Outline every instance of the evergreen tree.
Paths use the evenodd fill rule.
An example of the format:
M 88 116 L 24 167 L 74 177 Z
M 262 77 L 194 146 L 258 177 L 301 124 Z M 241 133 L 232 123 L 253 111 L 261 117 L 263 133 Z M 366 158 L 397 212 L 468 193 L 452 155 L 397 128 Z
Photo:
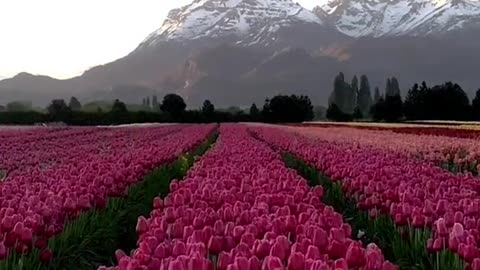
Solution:
M 356 101 L 358 92 L 358 90 L 354 90 L 354 88 L 350 85 L 346 83 L 345 82 L 344 87 L 345 98 L 344 103 L 342 109 L 345 113 L 350 114 L 352 114 L 356 105 Z M 358 86 L 358 80 L 357 82 L 357 88 Z
M 395 96 L 401 96 L 401 93 L 399 84 L 398 80 L 394 77 L 392 77 L 391 80 L 391 87 L 392 95 Z
M 472 101 L 472 111 L 474 120 L 479 121 L 480 119 L 480 89 L 478 90 L 477 91 L 475 97 Z
M 270 100 L 267 99 L 265 104 L 263 113 L 266 120 L 273 122 L 290 123 L 307 121 L 308 120 L 312 120 L 314 115 L 313 112 L 313 107 L 310 100 L 308 96 L 299 96 L 293 95 L 289 96 L 279 95 L 274 97 Z
M 384 119 L 385 117 L 386 104 L 384 98 L 382 97 L 380 97 L 378 101 L 371 107 L 370 114 L 373 118 L 376 121 L 380 121 Z
M 380 91 L 378 87 L 375 88 L 374 99 L 374 104 L 378 103 L 381 97 Z
M 328 119 L 334 121 L 342 121 L 346 122 L 347 121 L 351 121 L 352 119 L 351 115 L 346 114 L 340 110 L 340 108 L 334 103 L 330 105 L 329 106 L 326 113 L 327 120 Z
M 371 91 L 369 81 L 367 76 L 362 74 L 361 79 L 360 88 L 358 98 L 358 106 L 362 113 L 362 115 L 367 115 L 370 110 L 372 103 Z
M 358 105 L 359 87 L 358 77 L 355 74 L 353 78 L 352 77 L 351 87 L 355 97 L 354 100 L 355 108 L 357 104 Z
M 215 112 L 215 108 L 213 104 L 212 104 L 210 100 L 205 100 L 202 107 L 202 113 L 208 118 L 209 118 L 213 117 Z
M 359 106 L 356 106 L 354 110 L 353 117 L 353 119 L 358 120 L 362 119 L 363 117 L 362 111 L 361 110 Z
M 390 96 L 392 94 L 391 90 L 392 86 L 391 88 L 391 82 L 390 78 L 387 78 L 386 86 L 385 91 L 385 97 Z
M 157 97 L 158 96 L 154 95 L 152 97 L 152 107 L 154 111 L 158 111 L 159 110 L 159 106 Z
M 398 95 L 388 96 L 385 99 L 384 115 L 382 118 L 388 122 L 396 122 L 400 120 L 403 116 L 403 103 L 400 95 L 396 94 Z
M 179 116 L 184 112 L 186 108 L 186 104 L 181 96 L 180 96 L 176 94 L 167 94 L 164 98 L 161 106 L 160 107 L 161 111 L 169 113 L 171 116 L 175 117 Z
M 111 113 L 117 114 L 122 113 L 127 113 L 128 111 L 126 106 L 125 103 L 124 103 L 118 99 L 116 99 L 113 104 L 111 111 Z
M 343 106 L 345 101 L 345 79 L 344 75 L 341 71 L 335 78 L 334 83 L 334 87 L 333 91 L 330 96 L 329 100 L 329 104 L 336 104 L 340 110 Z
M 393 77 L 387 79 L 385 94 L 385 97 L 392 96 L 401 95 L 400 88 L 398 81 L 395 77 Z
M 62 99 L 56 99 L 51 102 L 47 109 L 50 115 L 58 119 L 58 118 L 62 118 L 66 116 L 71 110 L 64 100 Z
M 470 120 L 472 115 L 472 107 L 475 108 L 476 100 L 470 107 L 470 102 L 466 94 L 461 87 L 457 84 L 449 82 L 429 88 L 424 81 L 419 88 L 417 84 L 409 91 L 405 103 L 405 114 L 407 119 L 414 120 Z
M 256 104 L 254 103 L 253 103 L 250 108 L 249 111 L 250 117 L 252 121 L 259 121 L 260 116 L 260 112 Z
M 70 99 L 68 107 L 71 109 L 69 110 L 76 111 L 80 111 L 82 107 L 81 103 L 79 101 L 76 97 L 71 97 L 71 99 Z

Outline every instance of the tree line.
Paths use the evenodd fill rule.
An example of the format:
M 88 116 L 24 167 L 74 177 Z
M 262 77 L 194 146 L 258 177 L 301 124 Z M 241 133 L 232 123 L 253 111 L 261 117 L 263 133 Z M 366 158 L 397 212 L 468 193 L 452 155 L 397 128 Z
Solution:
M 475 98 L 470 102 L 469 98 L 460 85 L 450 82 L 429 87 L 426 83 L 416 84 L 408 90 L 406 97 L 402 99 L 399 81 L 394 77 L 387 79 L 384 93 L 383 94 L 377 86 L 372 99 L 370 83 L 367 76 L 363 74 L 360 78 L 360 87 L 356 75 L 352 79 L 350 84 L 346 82 L 344 74 L 340 73 L 334 80 L 334 88 L 329 99 L 329 106 L 327 110 L 327 118 L 334 121 L 342 121 L 367 120 L 393 122 L 405 120 L 462 120 L 460 121 L 480 120 L 480 88 L 476 93 Z
M 17 110 L 0 112 L 0 124 L 23 124 L 28 125 L 52 122 L 61 122 L 71 125 L 103 125 L 137 123 L 164 122 L 197 123 L 222 122 L 265 122 L 276 123 L 299 122 L 312 120 L 314 116 L 312 103 L 308 96 L 287 95 L 279 95 L 270 99 L 266 99 L 262 109 L 259 109 L 255 103 L 250 106 L 249 110 L 217 110 L 211 100 L 205 100 L 201 108 L 194 110 L 187 110 L 187 106 L 183 98 L 176 94 L 167 94 L 160 104 L 157 100 L 156 96 L 143 98 L 142 103 L 143 110 L 135 111 L 129 111 L 128 106 L 118 99 L 114 101 L 109 110 L 105 111 L 99 107 L 97 111 L 87 112 L 82 110 L 82 105 L 77 98 L 72 97 L 68 103 L 62 99 L 53 99 L 44 112 L 30 110 L 24 111 Z

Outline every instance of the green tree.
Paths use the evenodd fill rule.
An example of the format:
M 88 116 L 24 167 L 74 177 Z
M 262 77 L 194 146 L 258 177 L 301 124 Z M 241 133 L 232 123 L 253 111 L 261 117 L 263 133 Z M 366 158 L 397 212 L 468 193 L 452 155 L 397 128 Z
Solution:
M 312 120 L 314 115 L 313 111 L 313 107 L 310 100 L 309 96 L 299 96 L 293 95 L 289 96 L 279 95 L 274 97 L 270 100 L 266 100 L 266 104 L 264 106 L 264 110 L 263 114 L 269 121 L 278 123 L 281 122 L 286 123 L 301 122 L 305 121 Z
M 6 104 L 6 110 L 9 112 L 22 112 L 31 111 L 32 109 L 32 103 L 30 102 L 14 101 Z
M 398 78 L 392 77 L 391 80 L 391 87 L 392 95 L 395 96 L 401 96 L 401 93 L 399 83 L 397 79 Z
M 400 95 L 401 94 L 398 80 L 394 77 L 390 78 L 387 79 L 387 80 L 385 92 L 385 97 L 392 96 Z
M 159 109 L 158 99 L 156 95 L 153 95 L 152 98 L 152 105 L 153 111 L 158 111 Z
M 254 103 L 253 103 L 250 108 L 249 110 L 250 118 L 254 121 L 258 121 L 260 117 L 260 112 L 256 104 Z
M 340 108 L 334 103 L 330 105 L 329 106 L 326 113 L 327 120 L 328 119 L 334 121 L 351 121 L 352 119 L 352 117 L 350 115 L 346 114 L 340 110 Z
M 77 98 L 72 96 L 70 99 L 68 107 L 73 111 L 80 111 L 82 109 L 82 105 L 81 104 Z
M 358 78 L 355 74 L 354 77 L 352 79 L 351 86 L 354 96 L 353 104 L 355 104 L 355 108 L 358 103 L 359 93 L 359 85 Z
M 334 82 L 334 88 L 330 96 L 329 101 L 329 105 L 334 104 L 336 104 L 339 109 L 342 109 L 344 106 L 346 95 L 345 86 L 346 86 L 344 74 L 341 72 L 335 77 Z
M 382 97 L 380 97 L 378 101 L 371 107 L 370 114 L 376 122 L 377 121 L 381 121 L 385 119 L 386 110 L 386 106 L 385 99 Z
M 358 96 L 358 106 L 362 114 L 363 115 L 367 115 L 370 110 L 371 107 L 373 102 L 372 101 L 370 85 L 368 78 L 365 74 L 361 76 L 360 88 Z
M 54 101 L 53 99 L 47 108 L 48 112 L 53 115 L 54 114 L 56 114 L 66 112 L 70 110 L 69 106 L 67 106 L 66 102 L 62 99 L 55 99 Z
M 69 107 L 63 99 L 54 99 L 47 108 L 48 112 L 54 119 L 59 120 L 66 118 L 71 111 Z
M 186 104 L 181 96 L 180 96 L 176 94 L 169 94 L 165 96 L 161 105 L 160 108 L 163 112 L 169 113 L 171 116 L 175 117 L 179 116 L 184 112 L 186 108 Z
M 376 87 L 375 90 L 374 96 L 374 100 L 373 104 L 374 104 L 378 103 L 381 97 L 380 91 L 378 87 Z
M 363 118 L 363 114 L 362 111 L 358 105 L 357 107 L 355 107 L 352 117 L 354 118 L 352 119 L 359 120 Z
M 390 122 L 396 122 L 400 120 L 403 116 L 403 103 L 400 95 L 396 95 L 392 96 L 387 96 L 385 100 L 384 117 L 383 117 L 385 121 Z
M 205 116 L 209 118 L 213 117 L 213 116 L 215 112 L 215 108 L 213 104 L 212 104 L 210 100 L 205 100 L 202 107 L 202 112 Z
M 472 101 L 472 108 L 473 118 L 478 121 L 479 119 L 480 121 L 480 89 L 478 90 L 477 90 L 476 94 L 473 100 Z
M 123 113 L 127 113 L 128 111 L 125 103 L 121 101 L 118 99 L 116 99 L 113 104 L 111 111 L 111 113 L 118 114 Z

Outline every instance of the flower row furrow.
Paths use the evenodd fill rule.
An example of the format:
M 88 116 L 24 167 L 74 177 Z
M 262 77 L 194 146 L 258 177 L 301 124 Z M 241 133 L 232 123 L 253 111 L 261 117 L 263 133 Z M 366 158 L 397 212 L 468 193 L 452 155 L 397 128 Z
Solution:
M 50 129 L 35 129 L 39 134 L 30 134 L 29 131 L 20 131 L 0 142 L 0 170 L 3 170 L 6 176 L 13 176 L 27 172 L 31 169 L 38 169 L 51 168 L 58 165 L 73 163 L 79 155 L 86 156 L 92 156 L 105 153 L 106 151 L 119 150 L 132 143 L 129 139 L 140 139 L 143 132 L 141 128 L 121 128 L 117 129 L 105 128 L 68 128 L 61 129 L 54 128 Z M 183 127 L 180 126 L 171 126 L 167 127 L 158 128 L 155 134 L 156 137 L 165 135 L 177 131 Z M 144 135 L 153 134 L 154 133 L 148 133 Z
M 85 146 L 84 150 L 91 148 L 93 152 L 75 152 L 76 156 L 69 157 L 70 163 L 61 163 L 62 165 L 44 169 L 37 168 L 14 176 L 9 176 L 0 186 L 0 259 L 5 259 L 9 251 L 14 250 L 22 255 L 29 252 L 34 248 L 44 249 L 49 238 L 62 232 L 65 222 L 74 219 L 83 212 L 93 208 L 103 208 L 109 198 L 124 196 L 128 191 L 128 187 L 139 181 L 151 170 L 161 165 L 175 160 L 180 154 L 189 150 L 203 142 L 210 132 L 214 129 L 214 125 L 199 125 L 186 127 L 181 131 L 169 135 L 168 130 L 175 131 L 177 127 L 146 128 L 139 131 L 128 131 L 124 129 L 115 130 L 108 140 L 95 142 L 93 146 Z M 76 137 L 72 136 L 69 140 L 76 141 Z
M 362 129 L 350 127 L 313 127 L 307 128 L 299 127 L 287 128 L 306 136 L 334 143 L 350 144 L 352 148 L 358 146 L 365 147 L 370 147 L 386 151 L 392 151 L 406 156 L 412 158 L 419 158 L 441 166 L 448 165 L 454 166 L 456 171 L 469 171 L 478 172 L 477 166 L 480 164 L 480 141 L 473 138 L 462 138 L 447 136 L 442 136 L 431 134 L 426 135 L 420 132 L 416 133 L 412 131 L 408 134 L 396 132 L 394 130 L 382 129 L 378 130 Z
M 258 136 L 278 147 L 295 155 L 313 165 L 333 180 L 341 183 L 345 192 L 357 201 L 357 207 L 362 210 L 369 211 L 370 217 L 375 217 L 381 214 L 389 215 L 397 225 L 413 229 L 428 228 L 432 230 L 432 238 L 425 244 L 430 252 L 439 252 L 446 249 L 456 253 L 464 260 L 470 264 L 471 269 L 480 269 L 480 252 L 479 248 L 480 238 L 480 182 L 468 174 L 464 175 L 454 175 L 426 162 L 410 159 L 405 156 L 371 147 L 359 145 L 353 147 L 350 143 L 342 141 L 330 141 L 314 140 L 274 128 L 251 128 Z
M 139 235 L 138 248 L 128 256 L 123 251 L 117 251 L 118 266 L 98 269 L 135 270 L 181 269 L 196 270 L 208 269 L 231 270 L 281 269 L 304 270 L 338 270 L 343 269 L 384 270 L 398 268 L 384 259 L 381 250 L 373 243 L 364 248 L 360 242 L 351 239 L 352 229 L 334 209 L 320 202 L 324 191 L 320 186 L 312 187 L 293 170 L 286 168 L 279 153 L 274 152 L 268 145 L 255 139 L 249 135 L 244 125 L 227 125 L 220 128 L 220 136 L 215 146 L 194 165 L 183 181 L 173 181 L 170 186 L 171 193 L 163 199 L 156 198 L 153 203 L 155 208 L 148 219 L 142 217 L 138 218 L 137 231 Z

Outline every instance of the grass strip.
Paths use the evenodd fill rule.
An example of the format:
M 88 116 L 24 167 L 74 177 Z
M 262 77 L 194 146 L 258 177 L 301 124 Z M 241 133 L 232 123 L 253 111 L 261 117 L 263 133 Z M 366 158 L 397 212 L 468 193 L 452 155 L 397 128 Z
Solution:
M 359 240 L 366 244 L 371 243 L 376 243 L 382 250 L 386 258 L 406 270 L 461 270 L 465 269 L 464 264 L 458 256 L 448 251 L 443 251 L 436 254 L 431 254 L 427 252 L 426 245 L 427 240 L 430 236 L 430 232 L 427 228 L 419 229 L 415 228 L 410 225 L 404 226 L 397 226 L 390 217 L 384 214 L 371 218 L 368 212 L 358 209 L 354 200 L 343 192 L 341 184 L 333 181 L 313 167 L 289 153 L 282 153 L 283 159 L 288 167 L 294 169 L 309 182 L 311 186 L 321 185 L 324 189 L 324 195 L 323 199 L 324 203 L 333 207 L 338 212 L 342 214 L 345 220 L 352 226 L 353 232 L 353 237 Z
M 111 198 L 104 209 L 93 209 L 83 213 L 73 221 L 67 223 L 62 233 L 54 237 L 48 241 L 48 247 L 53 251 L 54 257 L 48 264 L 40 263 L 40 252 L 36 249 L 27 255 L 20 255 L 11 250 L 9 258 L 0 263 L 0 270 L 79 270 L 96 269 L 101 265 L 111 265 L 115 262 L 114 253 L 118 248 L 128 252 L 136 247 L 137 235 L 135 230 L 138 216 L 148 216 L 153 209 L 153 199 L 158 196 L 163 197 L 169 193 L 170 180 L 183 178 L 189 169 L 193 166 L 196 157 L 203 155 L 212 145 L 218 137 L 218 131 L 214 131 L 204 142 L 189 153 L 184 154 L 174 162 L 163 166 L 151 172 L 140 182 L 130 188 L 127 196 L 122 198 Z

